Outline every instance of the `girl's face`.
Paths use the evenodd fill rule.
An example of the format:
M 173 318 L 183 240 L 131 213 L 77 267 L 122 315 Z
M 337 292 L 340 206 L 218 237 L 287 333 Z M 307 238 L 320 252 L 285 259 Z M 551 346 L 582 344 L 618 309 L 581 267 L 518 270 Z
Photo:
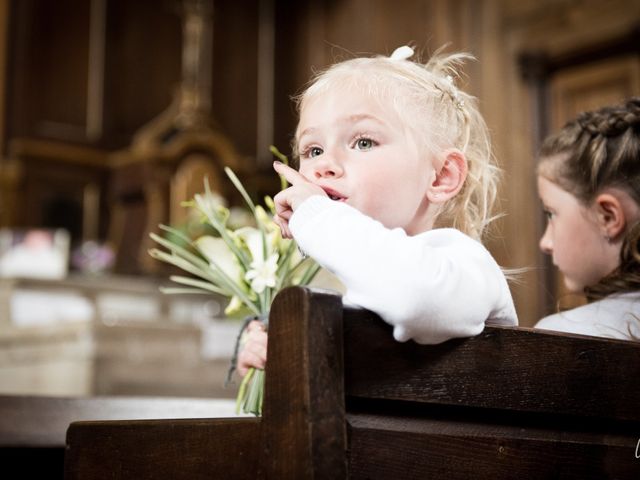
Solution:
M 574 196 L 556 184 L 542 176 L 538 176 L 538 189 L 548 220 L 545 232 L 540 241 L 540 247 L 543 252 L 552 255 L 553 262 L 563 274 L 566 287 L 573 292 L 582 292 L 585 287 L 593 285 L 616 268 L 619 261 L 619 251 L 612 247 L 596 220 L 596 215 L 593 209 L 585 206 Z
M 386 101 L 373 99 L 363 92 L 352 89 L 335 89 L 325 93 L 318 94 L 305 102 L 302 109 L 296 136 L 300 159 L 300 173 L 310 181 L 322 187 L 332 199 L 345 202 L 367 215 L 379 221 L 388 228 L 401 228 L 411 235 L 431 229 L 433 221 L 426 194 L 430 184 L 435 178 L 435 172 L 430 157 L 405 126 L 405 122 Z

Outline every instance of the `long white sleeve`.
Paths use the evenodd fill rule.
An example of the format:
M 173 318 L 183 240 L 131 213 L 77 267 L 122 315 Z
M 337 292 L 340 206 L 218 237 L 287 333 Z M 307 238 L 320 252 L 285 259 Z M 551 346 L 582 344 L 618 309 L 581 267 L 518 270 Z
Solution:
M 313 196 L 300 205 L 290 219 L 289 226 L 299 246 L 319 263 L 338 277 L 347 289 L 344 301 L 373 311 L 394 327 L 394 337 L 401 342 L 410 339 L 423 344 L 436 344 L 452 338 L 477 335 L 484 329 L 485 321 L 509 325 L 517 325 L 517 316 L 505 277 L 490 253 L 479 243 L 455 229 L 436 229 L 414 236 L 409 236 L 401 229 L 390 230 L 346 204 L 333 201 L 323 196 Z

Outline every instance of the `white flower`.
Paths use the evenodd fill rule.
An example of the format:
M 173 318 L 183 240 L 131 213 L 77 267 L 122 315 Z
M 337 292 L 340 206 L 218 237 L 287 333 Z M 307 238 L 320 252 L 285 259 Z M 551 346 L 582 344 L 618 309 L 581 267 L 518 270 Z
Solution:
M 199 250 L 210 263 L 215 265 L 227 275 L 231 280 L 240 280 L 242 277 L 242 271 L 234 255 L 224 240 L 220 238 L 209 236 L 203 236 L 196 240 L 195 243 Z
M 195 205 L 198 207 L 193 211 L 193 215 L 197 216 L 200 213 L 213 218 L 224 225 L 229 217 L 230 213 L 229 209 L 226 206 L 226 200 L 217 193 L 208 191 L 204 194 L 195 194 L 194 197 Z
M 244 304 L 240 298 L 234 295 L 227 306 L 224 311 L 226 315 L 234 315 L 241 311 L 245 305 Z
M 257 228 L 251 227 L 243 227 L 235 230 L 235 235 L 244 242 L 249 251 L 252 260 L 264 258 L 262 236 L 261 232 Z
M 262 232 L 256 228 L 252 227 L 243 227 L 235 230 L 235 235 L 243 241 L 249 251 L 252 260 L 261 259 L 274 253 L 279 251 L 278 249 L 281 238 L 279 229 L 265 232 L 266 246 L 266 256 L 263 250 L 263 239 Z
M 204 194 L 195 194 L 194 198 L 196 202 L 203 210 L 208 211 L 215 211 L 222 207 L 227 207 L 227 202 L 225 198 L 216 192 L 210 191 Z
M 246 208 L 236 207 L 231 207 L 229 210 L 229 217 L 227 223 L 227 227 L 233 230 L 238 229 L 242 227 L 251 226 L 255 224 L 255 219 L 253 215 Z
M 278 254 L 274 253 L 265 261 L 260 258 L 254 259 L 250 265 L 251 269 L 245 274 L 245 280 L 251 282 L 251 288 L 258 294 L 262 293 L 266 287 L 275 287 L 277 278 L 276 277 Z

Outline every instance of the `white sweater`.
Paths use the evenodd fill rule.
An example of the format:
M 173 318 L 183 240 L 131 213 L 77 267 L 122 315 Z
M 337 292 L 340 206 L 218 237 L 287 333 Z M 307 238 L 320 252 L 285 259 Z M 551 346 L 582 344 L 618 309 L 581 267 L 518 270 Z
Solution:
M 608 296 L 603 299 L 570 310 L 545 317 L 536 324 L 534 328 L 579 334 L 629 340 L 640 340 L 640 292 L 628 292 Z
M 394 327 L 394 338 L 399 341 L 413 340 L 422 344 L 437 344 L 452 338 L 475 336 L 483 330 L 485 322 L 506 325 L 517 325 L 517 318 L 512 298 L 505 277 L 490 253 L 479 243 L 455 229 L 436 229 L 410 237 L 400 227 L 391 230 L 346 204 L 333 201 L 323 196 L 311 196 L 300 205 L 290 219 L 289 227 L 300 248 L 340 279 L 346 288 L 344 302 L 371 310 Z

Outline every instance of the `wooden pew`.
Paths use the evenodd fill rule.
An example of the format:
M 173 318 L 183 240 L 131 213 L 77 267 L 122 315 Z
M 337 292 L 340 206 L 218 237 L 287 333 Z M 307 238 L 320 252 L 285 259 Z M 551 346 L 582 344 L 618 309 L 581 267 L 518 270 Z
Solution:
M 154 397 L 57 397 L 2 395 L 0 399 L 0 463 L 4 472 L 14 472 L 13 478 L 38 479 L 62 479 L 64 475 L 64 460 L 66 445 L 66 431 L 72 421 L 98 419 L 105 420 L 179 418 L 210 417 L 214 411 L 219 415 L 230 415 L 229 409 L 226 401 L 213 399 L 172 398 Z M 1 478 L 10 478 L 2 474 Z
M 390 327 L 368 311 L 344 308 L 339 296 L 303 288 L 291 288 L 280 293 L 272 306 L 263 418 L 85 422 L 73 422 L 67 432 L 66 476 L 67 480 L 113 478 L 230 479 L 474 479 L 640 479 L 640 462 L 635 451 L 640 437 L 640 343 L 537 332 L 521 328 L 488 327 L 475 338 L 453 340 L 434 347 L 393 341 Z

